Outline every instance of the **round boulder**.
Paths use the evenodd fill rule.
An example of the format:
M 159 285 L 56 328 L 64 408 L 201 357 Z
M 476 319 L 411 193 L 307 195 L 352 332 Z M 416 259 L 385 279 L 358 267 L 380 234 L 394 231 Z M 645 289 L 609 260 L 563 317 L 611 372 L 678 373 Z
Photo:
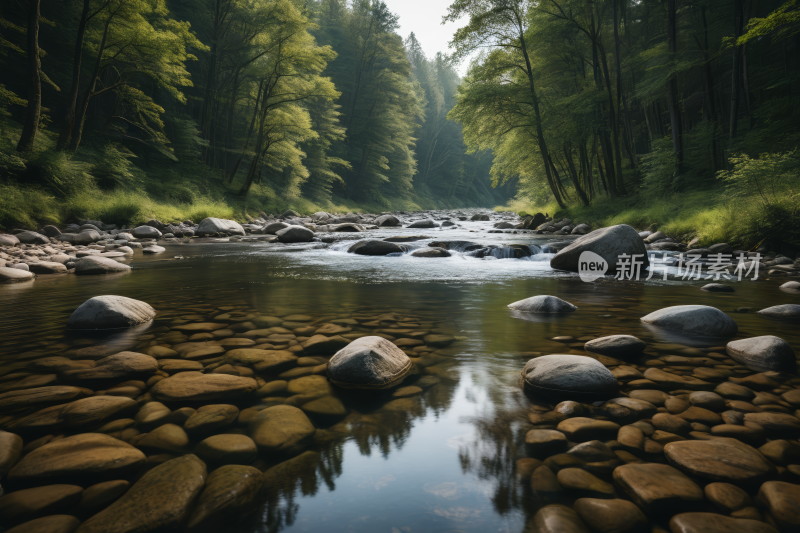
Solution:
M 398 226 L 400 225 L 400 222 L 395 216 L 386 214 L 388 215 L 383 215 L 379 217 L 375 220 L 376 225 L 383 227 Z
M 376 256 L 382 256 L 394 253 L 402 253 L 404 250 L 397 244 L 380 240 L 363 240 L 354 244 L 348 249 L 348 253 L 354 253 L 359 255 Z
M 351 388 L 378 389 L 389 388 L 406 376 L 412 368 L 412 363 L 410 359 L 403 351 L 388 340 L 375 336 L 365 336 L 350 343 L 335 354 L 328 363 L 327 373 L 332 383 L 342 387 Z
M 291 225 L 276 232 L 279 241 L 283 243 L 289 243 L 310 242 L 314 237 L 314 232 L 303 226 Z
M 545 314 L 564 313 L 573 312 L 579 308 L 557 297 L 546 295 L 540 295 L 517 301 L 507 306 L 511 309 L 528 313 Z
M 88 256 L 80 259 L 76 262 L 75 269 L 75 273 L 81 275 L 88 275 L 107 274 L 123 272 L 128 272 L 132 269 L 129 265 L 123 264 L 112 259 L 104 257 L 92 256 Z
M 138 239 L 159 239 L 162 235 L 161 231 L 160 231 L 154 227 L 148 225 L 144 225 L 136 228 L 131 231 L 133 236 Z
M 429 258 L 433 258 L 450 257 L 452 253 L 442 248 L 422 248 L 411 253 L 410 255 L 413 257 Z
M 426 219 L 424 220 L 416 221 L 409 225 L 408 228 L 433 228 L 439 226 L 431 219 Z
M 795 355 L 790 345 L 781 338 L 770 335 L 766 335 L 729 342 L 726 347 L 727 353 L 735 360 L 753 370 L 760 371 L 794 371 L 797 365 Z
M 541 394 L 555 400 L 596 400 L 613 398 L 619 395 L 618 383 L 613 374 L 600 362 L 589 357 L 565 354 L 553 354 L 529 360 L 522 372 L 525 388 L 535 393 Z
M 28 281 L 35 278 L 35 274 L 31 272 L 15 268 L 7 267 L 0 267 L 0 283 L 10 283 Z
M 570 244 L 561 250 L 551 259 L 550 266 L 555 269 L 578 272 L 581 253 L 588 251 L 598 255 L 604 259 L 609 267 L 607 273 L 616 273 L 616 267 L 619 256 L 623 254 L 641 256 L 642 268 L 646 267 L 649 263 L 644 242 L 634 228 L 625 224 L 598 229 L 576 239 Z
M 212 217 L 208 217 L 201 221 L 195 233 L 196 235 L 201 236 L 218 234 L 231 235 L 245 235 L 244 227 L 232 220 L 220 219 Z
M 735 335 L 738 331 L 738 326 L 728 315 L 716 308 L 702 305 L 682 305 L 664 308 L 649 314 L 641 318 L 642 322 L 687 335 L 715 337 L 729 337 Z
M 66 325 L 70 329 L 119 329 L 131 327 L 151 321 L 156 315 L 156 311 L 147 303 L 127 297 L 114 295 L 95 296 L 82 304 L 72 313 Z
M 800 318 L 800 304 L 782 304 L 763 309 L 757 312 L 759 314 L 770 318 L 787 319 L 796 319 Z

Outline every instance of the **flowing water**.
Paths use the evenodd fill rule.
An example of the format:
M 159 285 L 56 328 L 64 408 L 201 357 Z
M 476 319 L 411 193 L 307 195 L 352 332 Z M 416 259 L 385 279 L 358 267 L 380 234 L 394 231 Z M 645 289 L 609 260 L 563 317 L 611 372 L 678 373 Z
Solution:
M 525 456 L 524 439 L 529 401 L 520 389 L 519 372 L 532 353 L 581 353 L 584 340 L 611 334 L 632 334 L 657 347 L 676 340 L 641 324 L 639 317 L 668 305 L 709 304 L 729 313 L 739 325 L 739 338 L 769 334 L 785 339 L 798 351 L 800 335 L 796 325 L 767 320 L 753 313 L 733 313 L 735 307 L 761 308 L 782 303 L 798 303 L 798 296 L 778 289 L 783 279 L 734 282 L 736 293 L 708 293 L 698 289 L 707 281 L 619 281 L 608 278 L 585 284 L 577 275 L 550 270 L 548 239 L 526 234 L 486 234 L 489 223 L 465 223 L 458 229 L 384 229 L 368 233 L 366 237 L 424 236 L 428 238 L 404 243 L 412 251 L 432 241 L 463 242 L 449 246 L 451 258 L 416 258 L 409 255 L 374 257 L 347 254 L 348 246 L 366 234 L 337 234 L 337 242 L 290 245 L 250 243 L 172 245 L 156 258 L 135 255 L 133 273 L 117 276 L 42 276 L 33 284 L 0 286 L 0 378 L 30 360 L 99 345 L 140 350 L 153 343 L 153 329 L 233 312 L 234 317 L 308 315 L 316 324 L 339 318 L 355 318 L 354 332 L 375 332 L 401 327 L 452 334 L 457 340 L 444 350 L 418 352 L 421 376 L 435 376 L 423 393 L 403 399 L 357 393 L 339 394 L 348 412 L 343 418 L 316 420 L 317 437 L 307 453 L 289 463 L 280 485 L 253 514 L 229 525 L 228 531 L 245 532 L 520 532 L 539 505 L 526 485 L 515 480 L 514 461 Z M 160 313 L 150 329 L 109 338 L 68 335 L 63 327 L 71 312 L 86 299 L 101 294 L 123 295 L 148 302 Z M 565 316 L 538 318 L 513 313 L 507 304 L 538 294 L 555 295 L 578 306 L 578 311 Z M 375 327 L 361 324 L 392 312 L 396 316 Z M 265 469 L 286 458 L 261 457 L 257 465 Z M 569 343 L 549 340 L 560 335 L 574 337 Z M 698 345 L 719 345 L 719 339 Z

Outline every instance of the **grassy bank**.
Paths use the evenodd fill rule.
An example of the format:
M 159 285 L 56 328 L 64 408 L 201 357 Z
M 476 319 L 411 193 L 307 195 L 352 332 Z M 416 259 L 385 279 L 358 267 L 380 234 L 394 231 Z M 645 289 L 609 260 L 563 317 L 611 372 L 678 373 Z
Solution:
M 681 193 L 654 195 L 642 193 L 619 199 L 596 198 L 589 207 L 577 204 L 570 205 L 565 209 L 560 209 L 555 202 L 540 204 L 518 199 L 494 210 L 511 210 L 522 213 L 546 213 L 558 220 L 565 217 L 579 222 L 587 223 L 596 228 L 626 223 L 638 229 L 658 229 L 671 236 L 687 240 L 698 237 L 702 246 L 720 242 L 727 242 L 735 246 L 749 249 L 763 242 L 776 249 L 800 250 L 800 238 L 797 194 L 789 190 L 765 203 L 761 195 L 748 195 L 732 196 L 729 190 L 721 188 L 717 190 L 692 191 Z
M 302 213 L 325 211 L 337 213 L 435 209 L 451 206 L 412 194 L 405 198 L 390 199 L 385 203 L 358 202 L 334 196 L 331 201 L 316 201 L 299 196 L 286 197 L 266 184 L 254 184 L 246 197 L 237 195 L 247 169 L 242 167 L 232 185 L 219 172 L 200 165 L 191 150 L 177 151 L 178 162 L 162 157 L 138 157 L 121 147 L 95 146 L 85 142 L 77 154 L 67 155 L 54 150 L 56 134 L 45 129 L 40 130 L 34 151 L 22 157 L 14 149 L 20 134 L 20 124 L 0 117 L 0 231 L 15 228 L 36 228 L 46 224 L 61 225 L 83 219 L 92 219 L 120 225 L 136 225 L 153 218 L 168 222 L 190 219 L 196 222 L 208 217 L 232 219 L 243 222 L 263 211 L 267 213 L 279 213 L 291 208 Z

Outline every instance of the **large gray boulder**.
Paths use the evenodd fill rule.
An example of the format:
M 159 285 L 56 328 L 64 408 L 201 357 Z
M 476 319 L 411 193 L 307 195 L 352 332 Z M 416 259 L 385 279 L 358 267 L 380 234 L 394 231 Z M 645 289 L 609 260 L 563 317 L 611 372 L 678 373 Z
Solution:
M 29 281 L 35 278 L 35 274 L 29 271 L 8 267 L 0 267 L 0 283 L 9 283 Z
M 67 328 L 72 329 L 119 329 L 131 327 L 151 321 L 156 315 L 155 309 L 145 302 L 122 296 L 112 295 L 103 295 L 89 299 L 78 307 L 72 314 L 67 322 Z
M 75 273 L 81 275 L 107 274 L 111 273 L 128 272 L 132 268 L 128 265 L 120 263 L 110 258 L 94 256 L 88 256 L 80 259 L 76 262 L 75 269 Z
M 431 219 L 426 219 L 424 220 L 416 221 L 409 225 L 408 228 L 433 228 L 439 225 Z
M 726 347 L 727 353 L 735 360 L 753 370 L 760 371 L 783 371 L 792 372 L 796 369 L 797 361 L 791 346 L 781 338 L 769 335 L 730 341 Z
M 379 217 L 375 220 L 376 225 L 383 227 L 398 226 L 401 224 L 399 219 L 392 215 L 386 214 L 388 215 L 383 215 Z
M 154 227 L 149 225 L 144 225 L 136 228 L 131 231 L 132 235 L 137 239 L 159 239 L 162 235 L 161 231 Z
M 404 250 L 397 244 L 380 240 L 363 240 L 352 245 L 348 250 L 349 253 L 354 253 L 359 255 L 378 256 L 383 256 L 392 253 L 402 253 Z
M 728 337 L 733 336 L 739 331 L 736 322 L 723 312 L 713 307 L 701 305 L 683 305 L 667 307 L 651 313 L 641 318 L 642 322 L 687 335 L 715 337 Z
M 613 398 L 619 395 L 618 383 L 615 377 L 602 363 L 589 357 L 565 354 L 553 354 L 529 360 L 522 372 L 525 388 L 535 393 L 541 394 L 555 400 L 597 400 Z
M 557 297 L 546 295 L 539 295 L 518 301 L 508 305 L 510 309 L 528 313 L 546 314 L 559 313 L 564 313 L 573 312 L 579 308 Z
M 649 263 L 645 246 L 641 238 L 634 228 L 624 224 L 598 229 L 576 239 L 570 244 L 561 250 L 551 259 L 550 266 L 555 269 L 578 272 L 579 268 L 579 260 L 582 253 L 586 251 L 592 252 L 603 258 L 608 265 L 608 273 L 615 273 L 617 269 L 617 261 L 622 254 L 639 255 L 642 262 L 642 272 Z
M 291 225 L 276 232 L 279 241 L 283 243 L 287 243 L 310 242 L 314 237 L 314 232 L 309 229 L 302 226 Z
M 283 222 L 273 222 L 265 225 L 263 229 L 263 234 L 275 234 L 279 231 L 283 229 L 288 227 L 289 225 Z
M 36 232 L 32 231 L 23 231 L 15 235 L 20 243 L 27 244 L 49 244 L 50 240 L 46 236 Z
M 787 319 L 796 319 L 800 318 L 800 304 L 782 304 L 763 309 L 757 312 L 761 315 L 772 318 Z
M 327 371 L 329 379 L 335 384 L 347 388 L 381 389 L 390 387 L 401 380 L 410 372 L 412 365 L 410 358 L 399 348 L 389 341 L 378 336 L 367 336 L 355 340 L 339 351 L 329 360 Z
M 244 229 L 241 225 L 234 221 L 225 219 L 220 219 L 212 217 L 208 217 L 201 221 L 195 233 L 196 235 L 201 236 L 214 234 L 239 235 L 245 235 Z
M 628 335 L 612 335 L 594 339 L 585 343 L 584 347 L 586 351 L 617 358 L 628 358 L 637 357 L 641 355 L 646 347 L 646 343 L 634 336 Z

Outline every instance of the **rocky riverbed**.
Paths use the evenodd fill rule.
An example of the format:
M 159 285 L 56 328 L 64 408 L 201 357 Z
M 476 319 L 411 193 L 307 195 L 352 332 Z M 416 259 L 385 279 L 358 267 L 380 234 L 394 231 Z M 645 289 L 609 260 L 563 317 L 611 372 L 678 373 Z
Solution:
M 288 218 L 288 226 L 312 231 L 311 241 L 282 243 L 268 216 L 238 235 L 180 236 L 95 225 L 72 234 L 96 232 L 99 238 L 87 244 L 60 240 L 3 247 L 5 271 L 65 254 L 64 271 L 0 287 L 3 345 L 0 349 L 0 520 L 9 532 L 250 531 L 608 531 L 795 531 L 800 525 L 800 380 L 797 376 L 797 288 L 766 264 L 782 258 L 765 250 L 761 280 L 721 283 L 734 291 L 698 290 L 706 281 L 646 283 L 608 279 L 589 284 L 549 267 L 560 251 L 587 242 L 543 229 L 495 228 L 497 224 L 525 225 L 517 215 L 454 213 L 390 214 L 406 227 L 383 227 L 371 219 L 319 224 Z M 69 276 L 85 258 L 100 258 L 134 269 L 100 276 Z M 442 283 L 424 274 L 437 266 L 478 271 L 478 276 Z M 372 277 L 331 278 L 331 268 L 345 269 L 379 269 Z M 509 274 L 486 285 L 476 284 L 485 266 Z M 417 283 L 384 270 L 412 263 Z M 646 253 L 663 253 L 632 229 Z M 438 218 L 423 234 L 413 223 Z M 323 231 L 342 224 L 357 226 L 359 231 Z M 357 252 L 364 248 L 389 252 L 378 257 Z M 142 255 L 153 244 L 165 249 Z

